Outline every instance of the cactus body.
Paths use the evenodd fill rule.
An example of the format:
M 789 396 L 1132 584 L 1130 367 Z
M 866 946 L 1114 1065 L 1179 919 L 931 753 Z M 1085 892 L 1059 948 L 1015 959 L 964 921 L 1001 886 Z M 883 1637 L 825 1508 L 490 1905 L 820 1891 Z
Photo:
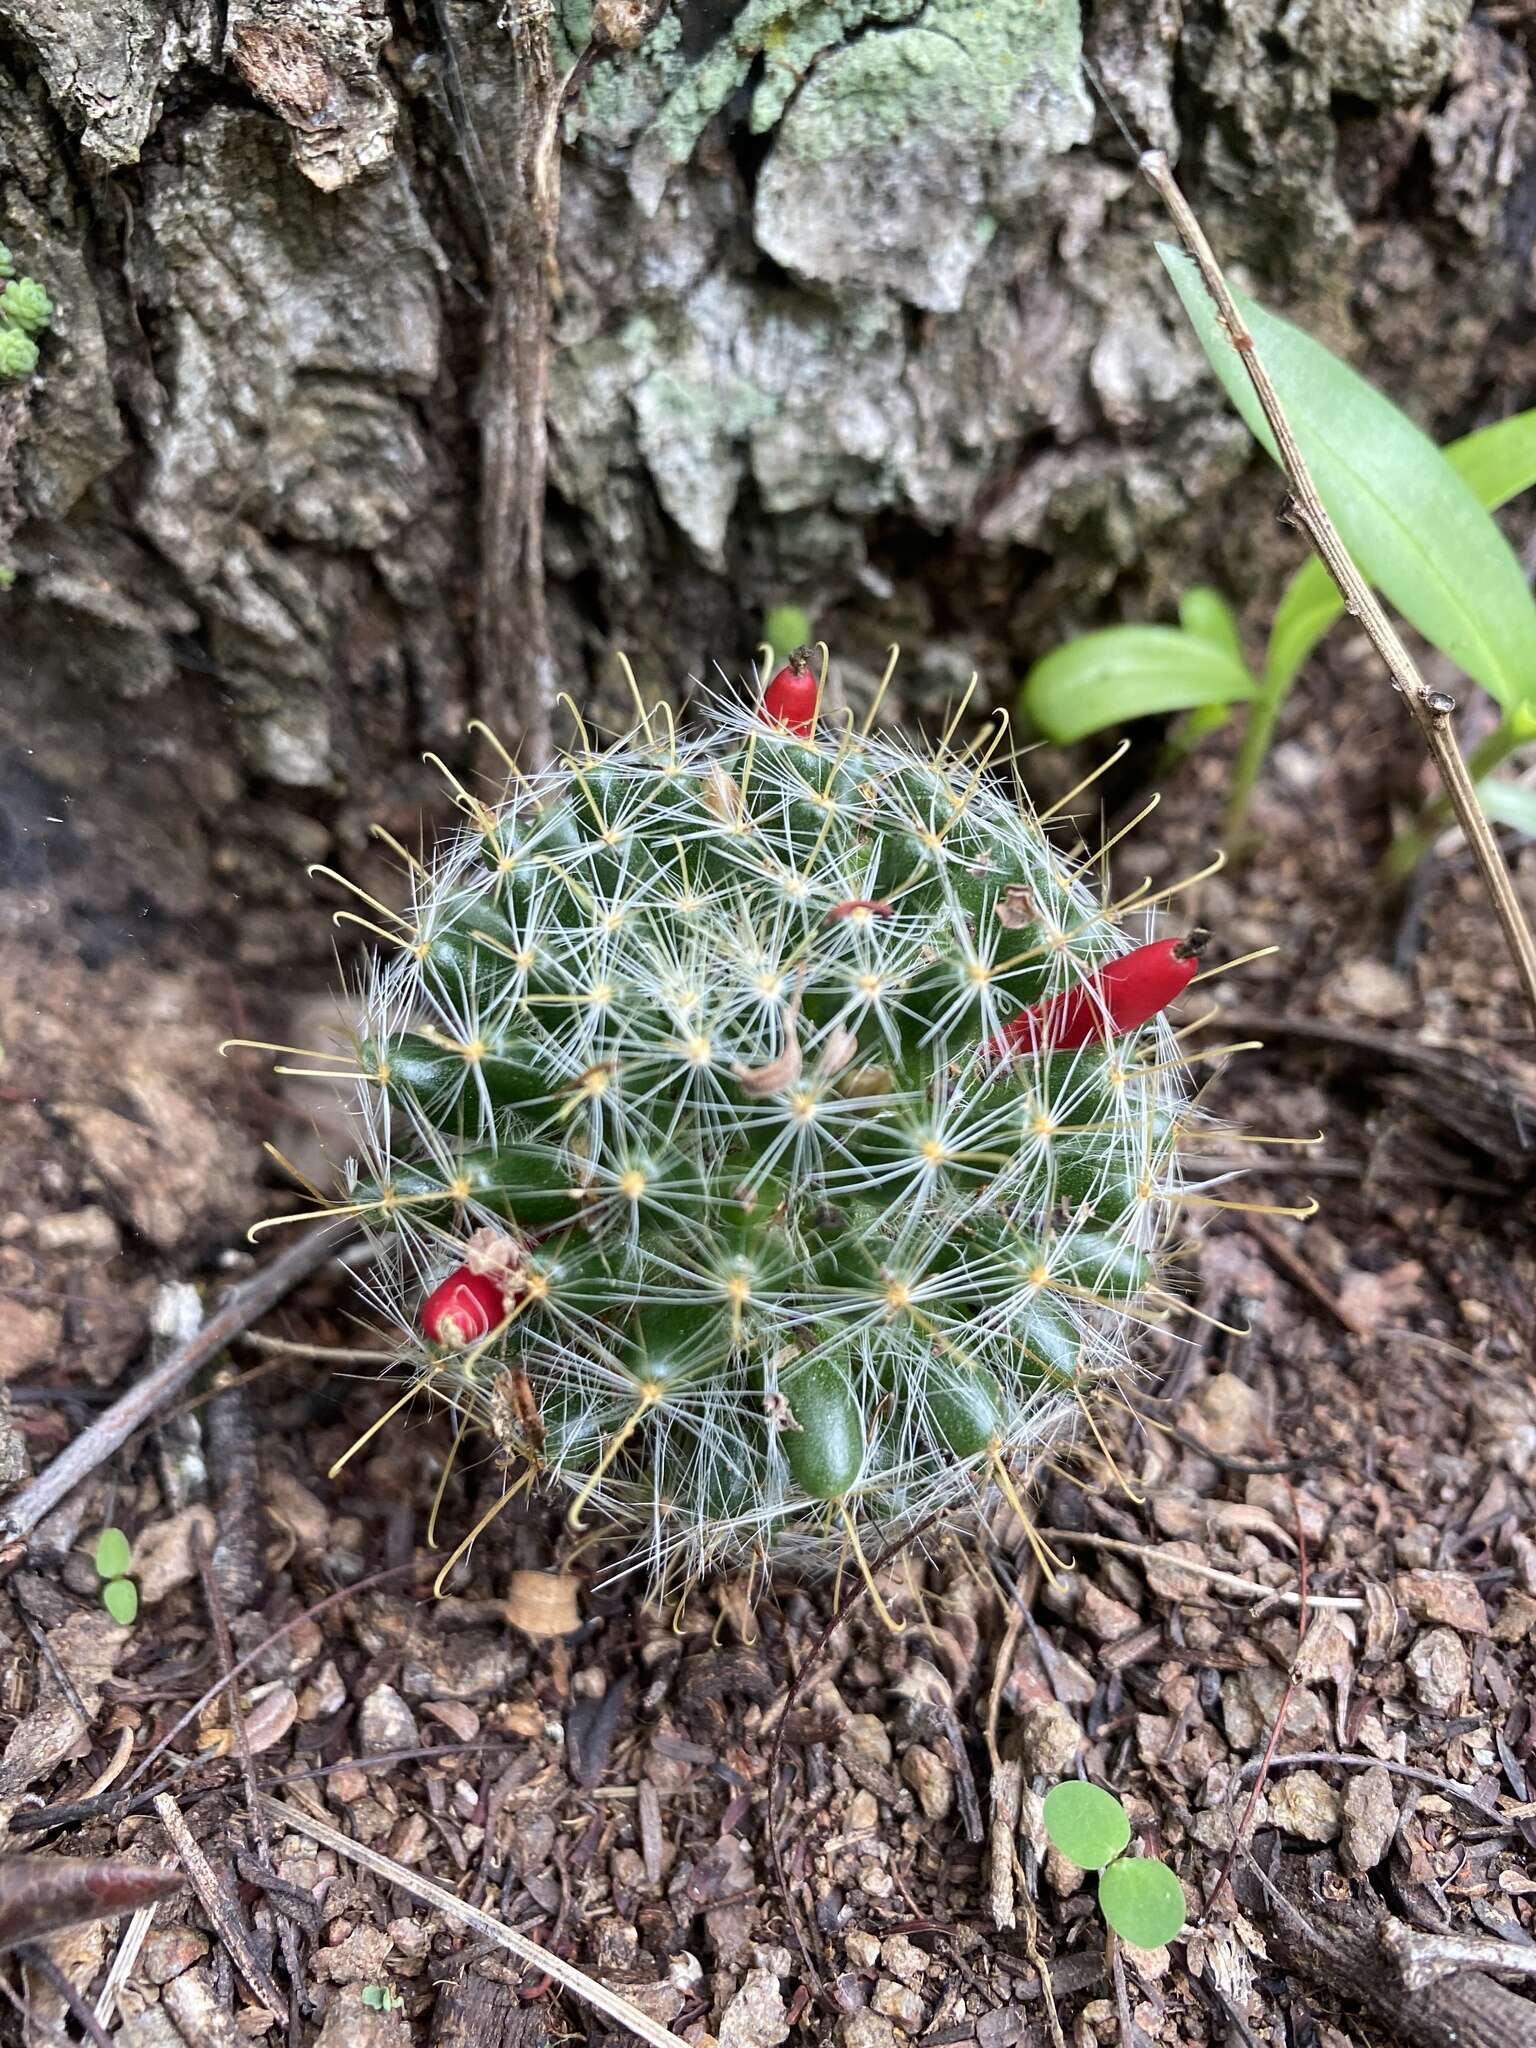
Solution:
M 573 1492 L 573 1514 L 602 1511 L 645 1530 L 639 1552 L 659 1575 L 761 1550 L 824 1557 L 980 1492 L 1061 1434 L 1081 1389 L 1120 1369 L 1164 1235 L 1183 1080 L 1162 1020 L 1086 1047 L 997 1055 L 1011 1019 L 1083 983 L 1133 944 L 1028 811 L 962 757 L 929 762 L 893 739 L 816 726 L 806 737 L 726 709 L 699 738 L 664 743 L 645 727 L 605 755 L 579 753 L 488 804 L 465 798 L 466 826 L 417 877 L 417 899 L 367 988 L 358 1143 L 347 1194 L 381 1242 L 378 1299 L 410 1337 L 415 1374 Z M 488 1330 L 470 1298 L 442 1291 L 455 1274 L 492 1275 L 505 1312 Z

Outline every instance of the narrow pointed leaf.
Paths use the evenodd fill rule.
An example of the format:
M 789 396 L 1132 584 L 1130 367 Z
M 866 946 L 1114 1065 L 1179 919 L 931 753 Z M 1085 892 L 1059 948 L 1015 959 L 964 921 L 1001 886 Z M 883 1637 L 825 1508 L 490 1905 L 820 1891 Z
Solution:
M 76 1925 L 129 1912 L 177 1894 L 186 1886 L 182 1874 L 120 1860 L 98 1861 L 31 1855 L 0 1858 L 0 1951 Z
M 1310 336 L 1234 291 L 1320 494 L 1359 570 L 1413 626 L 1507 708 L 1536 690 L 1536 608 L 1519 562 L 1473 491 L 1426 435 L 1391 402 Z M 1207 355 L 1240 415 L 1273 458 L 1275 445 L 1248 376 L 1221 326 L 1194 265 L 1176 249 L 1160 244 L 1160 252 Z
M 1074 639 L 1037 662 L 1023 684 L 1022 700 L 1026 713 L 1049 738 L 1066 745 L 1106 726 L 1153 714 L 1250 699 L 1256 687 L 1246 667 L 1229 652 L 1172 626 L 1111 627 Z
M 1447 445 L 1442 453 L 1486 509 L 1498 508 L 1536 483 L 1536 409 L 1531 409 L 1479 429 Z
M 1494 822 L 1510 827 L 1525 837 L 1536 839 L 1536 788 L 1500 778 L 1490 777 L 1481 782 L 1476 791 L 1485 814 Z
M 1218 590 L 1208 586 L 1194 586 L 1179 601 L 1179 623 L 1185 633 L 1224 651 L 1237 663 L 1246 667 L 1238 621 L 1232 606 Z
M 1441 452 L 1486 509 L 1493 511 L 1536 483 L 1536 412 L 1535 408 L 1476 431 L 1447 445 Z M 1316 556 L 1311 556 L 1290 581 L 1277 607 L 1266 657 L 1266 683 L 1282 691 L 1289 686 L 1318 643 L 1344 613 L 1343 601 L 1330 575 Z
M 1099 1882 L 1099 1904 L 1107 1923 L 1124 1940 L 1142 1949 L 1158 1948 L 1174 1938 L 1184 1925 L 1187 1910 L 1183 1889 L 1173 1871 L 1158 1860 L 1138 1857 L 1122 1857 L 1103 1870 Z

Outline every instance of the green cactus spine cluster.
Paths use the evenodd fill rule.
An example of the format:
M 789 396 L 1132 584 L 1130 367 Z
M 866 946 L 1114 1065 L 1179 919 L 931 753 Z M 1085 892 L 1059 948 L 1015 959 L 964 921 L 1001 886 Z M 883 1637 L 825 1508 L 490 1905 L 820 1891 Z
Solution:
M 409 908 L 365 918 L 382 942 L 362 993 L 356 1144 L 341 1202 L 377 1239 L 374 1297 L 401 1333 L 405 1370 L 495 1437 L 512 1471 L 545 1474 L 569 1490 L 572 1519 L 601 1514 L 639 1529 L 636 1555 L 661 1579 L 753 1552 L 828 1560 L 1028 1474 L 1041 1448 L 1060 1439 L 1085 1391 L 1122 1372 L 1168 1236 L 1185 1068 L 1161 1018 L 1106 1046 L 1004 1059 L 993 1042 L 1025 1008 L 1070 987 L 1136 943 L 1095 886 L 1093 864 L 1068 857 L 970 747 L 924 756 L 898 738 L 822 718 L 807 739 L 768 725 L 752 706 L 711 706 L 685 739 L 661 706 L 607 751 L 581 740 L 556 765 L 483 798 L 454 783 L 465 824 L 414 877 Z M 433 1342 L 421 1306 L 456 1271 L 493 1276 L 505 1313 Z

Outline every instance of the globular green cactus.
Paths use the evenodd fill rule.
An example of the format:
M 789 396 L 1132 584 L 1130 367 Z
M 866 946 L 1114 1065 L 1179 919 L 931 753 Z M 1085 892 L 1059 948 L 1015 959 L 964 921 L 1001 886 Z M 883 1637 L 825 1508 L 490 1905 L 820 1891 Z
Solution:
M 1085 1392 L 1122 1372 L 1170 1233 L 1185 1065 L 1162 1017 L 1122 1029 L 1142 955 L 1177 963 L 1156 1008 L 1194 973 L 1188 947 L 1134 947 L 1118 910 L 969 748 L 924 756 L 899 739 L 785 703 L 808 671 L 786 669 L 761 706 L 714 706 L 687 739 L 660 706 L 607 752 L 587 745 L 484 801 L 454 783 L 465 825 L 414 877 L 410 909 L 367 916 L 382 945 L 362 995 L 356 1147 L 343 1198 L 377 1241 L 373 1296 L 400 1331 L 407 1372 L 493 1435 L 513 1473 L 546 1473 L 570 1491 L 572 1520 L 600 1512 L 644 1530 L 638 1552 L 661 1577 L 755 1551 L 814 1558 L 854 1552 L 945 1505 L 1012 1488 L 1065 1429 Z

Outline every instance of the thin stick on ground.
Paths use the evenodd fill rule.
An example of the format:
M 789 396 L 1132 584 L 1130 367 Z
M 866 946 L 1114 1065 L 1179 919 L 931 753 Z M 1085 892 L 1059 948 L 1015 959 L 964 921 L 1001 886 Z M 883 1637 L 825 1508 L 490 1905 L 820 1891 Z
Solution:
M 1392 684 L 1402 695 L 1432 757 L 1498 918 L 1532 1015 L 1536 1019 L 1536 943 L 1451 728 L 1455 699 L 1428 686 L 1375 594 L 1357 569 L 1323 504 L 1280 401 L 1197 218 L 1174 179 L 1165 153 L 1155 150 L 1141 153 L 1139 167 L 1166 207 L 1245 370 L 1274 437 L 1280 465 L 1290 485 L 1298 521 L 1338 587 L 1346 605 L 1386 665 Z
M 679 2035 L 649 2018 L 622 1995 L 450 1891 L 301 1810 L 263 1794 L 261 1803 L 284 1825 L 326 1847 L 418 1900 L 461 1922 L 478 1935 L 553 1979 L 568 1993 L 652 2048 L 688 2048 Z
M 1166 1566 L 1170 1570 L 1205 1579 L 1223 1588 L 1291 1606 L 1354 1612 L 1364 1611 L 1367 1603 L 1362 1596 L 1319 1596 L 1307 1592 L 1265 1586 L 1260 1582 L 1168 1551 L 1157 1545 L 1141 1544 L 1088 1532 L 1051 1527 L 1038 1531 L 1044 1537 L 1067 1546 L 1075 1544 Z
M 287 2018 L 289 2004 L 256 1953 L 236 1906 L 198 1844 L 174 1799 L 168 1793 L 157 1796 L 153 1805 L 195 1892 L 237 1969 L 261 2004 L 269 2009 L 274 2018 Z
M 45 1516 L 116 1451 L 234 1337 L 263 1315 L 333 1255 L 344 1239 L 336 1224 L 323 1224 L 294 1243 L 281 1255 L 231 1291 L 222 1306 L 185 1342 L 109 1407 L 7 1505 L 0 1517 L 0 1545 L 24 1544 Z
M 1292 1660 L 1260 1763 L 1248 1798 L 1220 1870 L 1200 1912 L 1199 1925 L 1209 1918 L 1229 1881 L 1239 1852 L 1243 1849 L 1268 1773 L 1273 1763 L 1297 1686 L 1297 1666 L 1311 1621 L 1309 1601 L 1309 1565 L 1304 1526 L 1296 1491 L 1287 1479 L 1284 1483 L 1289 1496 L 1295 1520 L 1298 1561 L 1299 1601 L 1296 1656 Z
M 200 1531 L 193 1530 L 192 1553 L 201 1580 L 220 1669 L 225 1679 L 227 1712 L 246 1792 L 257 1863 L 268 1875 L 274 1875 L 268 1818 L 260 1800 L 254 1758 L 249 1741 L 238 1687 L 232 1680 L 235 1652 L 214 1564 Z M 291 1916 L 279 1912 L 275 1917 L 292 1994 L 288 2011 L 290 2043 L 298 2043 L 299 2005 L 303 1984 L 297 1934 Z
M 39 1832 L 60 1825 L 73 1825 L 98 1813 L 129 1811 L 129 1794 L 176 1739 L 222 1692 L 280 1641 L 335 1606 L 420 1570 L 415 1561 L 388 1568 L 332 1592 L 280 1625 L 224 1672 L 177 1719 L 118 1786 L 92 1800 L 71 1802 L 53 1809 L 22 1809 L 11 1817 L 11 1833 Z

